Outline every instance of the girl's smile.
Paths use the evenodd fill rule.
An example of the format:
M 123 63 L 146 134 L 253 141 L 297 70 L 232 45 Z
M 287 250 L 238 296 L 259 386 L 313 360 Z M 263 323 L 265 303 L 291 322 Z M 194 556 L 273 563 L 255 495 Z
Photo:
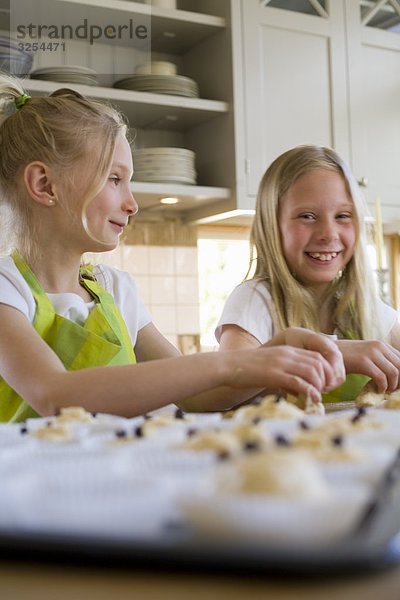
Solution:
M 109 221 L 112 226 L 117 232 L 117 233 L 122 234 L 124 229 L 127 224 L 128 223 L 119 223 L 109 220 L 111 221 Z
M 297 179 L 280 200 L 279 222 L 283 252 L 290 270 L 295 277 L 318 293 L 322 293 L 349 261 L 353 255 L 356 236 L 356 227 L 353 204 L 347 191 L 344 180 L 339 173 L 326 169 L 315 169 Z

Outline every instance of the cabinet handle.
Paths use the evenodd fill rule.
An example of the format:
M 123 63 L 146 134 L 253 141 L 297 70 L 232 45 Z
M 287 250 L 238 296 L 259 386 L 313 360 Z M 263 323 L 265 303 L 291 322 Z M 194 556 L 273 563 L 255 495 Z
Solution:
M 359 186 L 362 187 L 368 187 L 368 178 L 366 177 L 361 177 L 358 181 Z

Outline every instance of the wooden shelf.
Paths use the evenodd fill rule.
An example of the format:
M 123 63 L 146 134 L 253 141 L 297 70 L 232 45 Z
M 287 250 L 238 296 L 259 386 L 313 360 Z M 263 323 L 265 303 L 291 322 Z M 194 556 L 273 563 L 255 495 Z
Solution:
M 141 211 L 152 212 L 164 212 L 178 213 L 199 208 L 208 204 L 228 200 L 231 194 L 230 190 L 226 188 L 199 186 L 165 183 L 159 183 L 137 182 L 133 181 L 131 184 L 131 189 L 135 196 Z M 179 198 L 179 203 L 172 205 L 164 205 L 160 203 L 160 199 L 167 196 L 173 196 Z
M 225 102 L 198 98 L 188 98 L 180 96 L 123 90 L 118 89 L 65 83 L 26 79 L 24 85 L 27 91 L 32 92 L 38 95 L 48 94 L 62 87 L 69 87 L 89 97 L 108 101 L 117 105 L 128 118 L 133 128 L 162 129 L 166 130 L 183 131 L 208 121 L 212 118 L 228 112 L 229 104 Z
M 116 14 L 121 21 L 138 18 L 138 22 L 147 23 L 151 31 L 151 49 L 155 52 L 163 52 L 175 54 L 181 54 L 210 36 L 226 28 L 226 22 L 224 18 L 212 15 L 175 9 L 169 9 L 123 0 L 113 0 L 111 7 L 109 0 L 55 0 L 61 7 L 65 4 L 67 11 L 72 11 L 75 5 L 80 16 L 93 15 L 93 22 L 98 21 L 101 12 L 102 17 L 109 18 L 111 23 L 115 20 Z M 50 14 L 55 11 L 54 0 L 42 0 L 42 3 L 48 2 Z M 132 41 L 119 39 L 118 43 L 122 45 L 131 45 Z M 115 44 L 115 39 L 109 42 Z

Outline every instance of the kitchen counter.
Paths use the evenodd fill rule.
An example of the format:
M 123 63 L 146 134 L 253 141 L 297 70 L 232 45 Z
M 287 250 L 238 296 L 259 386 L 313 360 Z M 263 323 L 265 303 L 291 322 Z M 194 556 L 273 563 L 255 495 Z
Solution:
M 247 600 L 267 598 L 274 600 L 362 600 L 398 600 L 400 593 L 400 566 L 376 573 L 367 573 L 351 577 L 330 579 L 302 579 L 296 578 L 280 579 L 258 576 L 241 576 L 200 573 L 170 572 L 127 569 L 109 569 L 47 563 L 35 563 L 2 560 L 0 564 L 0 597 L 5 600 L 69 600 L 76 599 L 115 600 L 119 598 L 178 600 L 182 599 L 199 600 Z

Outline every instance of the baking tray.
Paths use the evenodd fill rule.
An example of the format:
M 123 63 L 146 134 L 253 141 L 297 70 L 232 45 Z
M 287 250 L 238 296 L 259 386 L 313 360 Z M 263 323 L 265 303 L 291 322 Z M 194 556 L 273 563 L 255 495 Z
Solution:
M 314 576 L 355 573 L 381 569 L 396 565 L 400 562 L 400 453 L 385 473 L 378 488 L 351 534 L 340 542 L 328 546 L 318 547 L 295 546 L 279 547 L 270 543 L 252 543 L 247 540 L 228 541 L 212 539 L 200 539 L 197 534 L 181 524 L 169 522 L 165 524 L 164 530 L 158 539 L 129 538 L 111 535 L 89 535 L 69 534 L 64 531 L 56 532 L 43 532 L 0 530 L 0 556 L 4 559 L 28 559 L 58 561 L 136 568 L 228 571 L 237 574 L 252 572 L 263 574 Z

